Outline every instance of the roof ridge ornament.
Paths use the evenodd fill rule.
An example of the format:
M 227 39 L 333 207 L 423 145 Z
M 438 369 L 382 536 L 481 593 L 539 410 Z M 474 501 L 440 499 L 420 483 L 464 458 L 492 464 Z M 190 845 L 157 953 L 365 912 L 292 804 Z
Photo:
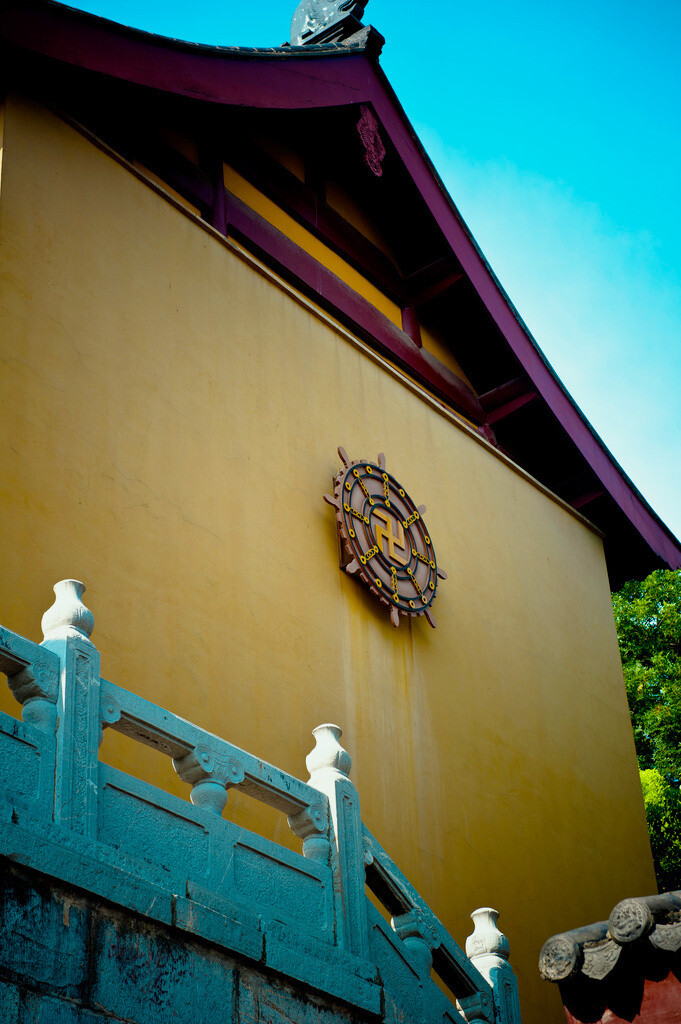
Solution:
M 339 43 L 353 35 L 364 27 L 361 21 L 368 0 L 301 0 L 294 13 L 291 24 L 291 45 L 300 46 L 308 44 Z

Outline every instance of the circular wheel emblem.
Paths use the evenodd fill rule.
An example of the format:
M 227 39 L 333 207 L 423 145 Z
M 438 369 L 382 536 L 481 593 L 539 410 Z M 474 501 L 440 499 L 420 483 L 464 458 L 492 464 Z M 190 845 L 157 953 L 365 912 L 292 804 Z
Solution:
M 445 579 L 447 574 L 438 567 L 431 537 L 424 521 L 425 505 L 417 506 L 396 479 L 386 471 L 385 455 L 379 454 L 376 463 L 360 460 L 350 461 L 344 449 L 339 447 L 338 452 L 344 466 L 334 479 L 334 494 L 324 496 L 324 500 L 335 508 L 341 542 L 342 566 L 349 574 L 357 574 L 381 602 L 389 607 L 392 625 L 399 626 L 399 614 L 414 616 L 425 615 L 431 626 L 437 626 L 432 614 L 432 604 L 436 595 L 438 578 Z

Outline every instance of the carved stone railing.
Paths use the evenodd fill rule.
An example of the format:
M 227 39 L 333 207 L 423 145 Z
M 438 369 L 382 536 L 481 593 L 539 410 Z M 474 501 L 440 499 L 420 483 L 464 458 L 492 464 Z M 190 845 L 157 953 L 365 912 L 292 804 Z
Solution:
M 44 643 L 37 645 L 0 627 L 0 668 L 22 710 L 22 722 L 0 712 L 0 853 L 54 878 L 250 958 L 302 984 L 387 1021 L 456 1021 L 519 1024 L 517 985 L 508 961 L 508 943 L 496 926 L 497 911 L 486 908 L 474 912 L 475 929 L 464 953 L 362 822 L 358 792 L 349 778 L 351 759 L 340 744 L 341 728 L 328 723 L 314 729 L 316 745 L 307 758 L 308 784 L 101 677 L 99 654 L 90 639 L 95 620 L 82 603 L 84 585 L 69 579 L 55 585 L 56 601 L 43 617 Z M 191 787 L 188 802 L 99 761 L 98 749 L 106 727 L 166 754 L 181 780 Z M 302 855 L 233 824 L 222 815 L 233 787 L 284 813 L 294 834 L 302 840 Z M 392 917 L 390 925 L 367 896 L 367 886 Z M 430 977 L 437 973 L 452 996 L 450 1000 Z

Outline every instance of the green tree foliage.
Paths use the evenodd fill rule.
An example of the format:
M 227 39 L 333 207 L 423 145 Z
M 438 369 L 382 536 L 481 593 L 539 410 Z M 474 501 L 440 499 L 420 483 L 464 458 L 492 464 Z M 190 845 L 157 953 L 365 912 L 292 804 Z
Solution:
M 681 571 L 657 570 L 642 581 L 631 581 L 612 597 L 627 694 L 632 721 L 648 823 L 658 883 L 662 890 L 681 887 Z
M 661 891 L 681 888 L 681 800 L 678 787 L 669 784 L 656 768 L 640 770 L 640 775 L 657 881 Z

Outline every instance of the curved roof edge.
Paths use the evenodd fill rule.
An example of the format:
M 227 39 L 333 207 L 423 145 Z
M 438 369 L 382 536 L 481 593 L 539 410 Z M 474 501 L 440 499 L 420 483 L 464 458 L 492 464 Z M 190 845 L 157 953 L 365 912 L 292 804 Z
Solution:
M 126 27 L 49 0 L 6 0 L 0 26 L 0 38 L 15 46 L 58 61 L 143 86 L 214 104 L 286 110 L 369 104 L 484 305 L 543 400 L 619 508 L 656 556 L 672 568 L 681 568 L 681 544 L 655 512 L 624 471 L 564 387 L 490 267 L 426 153 L 377 60 L 384 39 L 369 26 L 342 43 L 262 48 L 223 47 L 185 42 Z
M 5 4 L 5 12 L 11 22 L 11 11 L 31 11 L 48 14 L 52 11 L 57 18 L 67 17 L 72 25 L 79 22 L 92 28 L 97 27 L 104 33 L 145 41 L 162 48 L 234 59 L 283 58 L 307 58 L 322 54 L 341 55 L 354 52 L 380 51 L 385 39 L 371 26 L 365 26 L 349 38 L 337 43 L 324 43 L 296 45 L 286 42 L 278 46 L 254 47 L 200 43 L 161 35 L 126 25 L 53 0 L 27 0 L 16 4 L 10 2 Z

